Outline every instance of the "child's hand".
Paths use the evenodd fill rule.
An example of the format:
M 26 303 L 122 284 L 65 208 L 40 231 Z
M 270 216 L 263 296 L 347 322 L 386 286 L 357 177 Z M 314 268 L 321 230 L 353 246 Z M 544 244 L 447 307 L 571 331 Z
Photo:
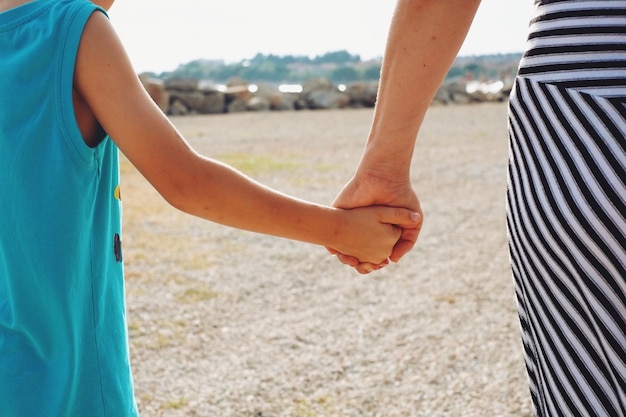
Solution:
M 403 228 L 415 227 L 421 217 L 414 211 L 402 208 L 379 206 L 371 206 L 359 208 L 341 210 L 341 214 L 345 217 L 342 229 L 337 232 L 336 239 L 337 243 L 330 248 L 331 252 L 338 253 L 356 258 L 362 263 L 368 263 L 374 266 L 368 270 L 356 269 L 362 274 L 386 265 L 395 245 L 401 237 Z
M 420 221 L 403 228 L 402 235 L 389 258 L 393 262 L 398 262 L 400 258 L 413 248 L 419 235 L 423 219 L 422 210 L 418 198 L 409 181 L 401 181 L 402 178 L 409 177 L 401 172 L 392 172 L 381 176 L 380 171 L 376 171 L 374 175 L 366 170 L 358 172 L 342 190 L 337 197 L 332 205 L 339 208 L 349 208 L 371 206 L 376 205 L 383 206 L 402 207 L 420 214 Z M 358 260 L 342 254 L 337 254 L 340 261 L 354 267 L 358 266 Z

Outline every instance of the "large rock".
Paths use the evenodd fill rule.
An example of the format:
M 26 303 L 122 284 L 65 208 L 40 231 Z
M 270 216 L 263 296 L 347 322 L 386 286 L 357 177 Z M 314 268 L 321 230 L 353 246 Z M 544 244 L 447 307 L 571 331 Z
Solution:
M 204 94 L 199 91 L 184 92 L 182 91 L 172 91 L 171 94 L 172 101 L 177 100 L 184 104 L 190 111 L 197 111 L 201 106 L 204 99 Z
M 264 102 L 268 103 L 269 107 L 269 110 L 295 110 L 294 102 L 296 97 L 295 94 L 283 93 L 276 88 L 265 84 L 259 84 L 250 101 L 255 101 L 251 103 L 251 110 L 258 110 L 260 106 L 264 106 Z
M 303 90 L 299 98 L 304 102 L 307 108 L 312 109 L 335 109 L 346 108 L 350 102 L 350 97 L 345 93 L 340 92 L 337 87 L 325 78 L 314 78 L 307 81 L 303 86 Z
M 250 90 L 250 83 L 242 78 L 235 77 L 230 79 L 227 81 L 225 94 L 234 100 L 248 101 L 252 97 L 252 93 Z
M 266 97 L 254 96 L 249 99 L 247 103 L 246 109 L 250 111 L 269 111 L 271 108 L 271 103 Z
M 217 114 L 227 112 L 320 109 L 337 109 L 367 107 L 374 107 L 377 99 L 378 81 L 360 81 L 349 84 L 343 92 L 328 79 L 323 77 L 310 79 L 305 82 L 300 93 L 284 93 L 276 86 L 265 84 L 251 85 L 246 79 L 236 78 L 229 79 L 225 88 L 215 86 L 211 82 L 192 79 L 170 79 L 163 81 L 151 79 L 147 76 L 140 76 L 147 91 L 160 108 L 168 114 L 174 115 L 195 114 Z M 445 82 L 438 90 L 433 100 L 433 104 L 464 104 L 477 102 L 505 100 L 512 87 L 512 82 L 495 81 L 491 82 L 478 82 L 464 78 L 457 78 Z
M 502 81 L 497 80 L 491 81 L 486 81 L 472 80 L 457 78 L 445 82 L 440 88 L 434 101 L 458 104 L 479 103 L 483 102 L 502 101 L 506 99 L 511 88 Z
M 447 100 L 448 103 L 463 104 L 467 104 L 473 101 L 470 95 L 467 90 L 467 81 L 459 79 L 455 79 L 445 82 L 443 86 L 442 85 L 441 97 Z
M 223 93 L 216 91 L 211 92 L 204 92 L 202 101 L 199 108 L 197 109 L 199 113 L 204 114 L 219 114 L 225 112 L 225 97 Z
M 198 90 L 199 82 L 197 79 L 177 78 L 171 79 L 165 79 L 164 84 L 166 90 L 170 91 L 172 90 L 180 92 L 193 92 Z
M 236 99 L 227 104 L 227 112 L 230 113 L 237 113 L 244 112 L 248 110 L 247 105 L 248 107 L 248 100 L 242 100 Z
M 338 91 L 318 90 L 310 92 L 306 100 L 308 108 L 313 109 L 342 109 L 348 107 L 350 100 L 349 96 L 346 94 Z
M 188 109 L 188 113 L 195 114 L 216 114 L 224 112 L 225 104 L 225 95 L 217 91 L 206 91 L 208 92 L 197 91 L 189 92 L 173 91 L 171 94 L 171 103 L 178 102 L 179 110 L 181 104 Z
M 350 99 L 350 107 L 373 107 L 375 106 L 378 90 L 378 82 L 374 81 L 364 81 L 360 82 L 355 82 L 347 86 L 346 92 Z
M 168 114 L 172 116 L 182 116 L 187 115 L 190 113 L 188 108 L 179 100 L 174 98 L 170 104 Z
M 164 113 L 167 113 L 169 110 L 170 96 L 166 90 L 164 84 L 162 80 L 152 78 L 145 74 L 140 74 L 139 78 L 142 84 L 151 98 Z
M 290 93 L 280 93 L 277 95 L 270 97 L 270 106 L 271 110 L 280 111 L 287 111 L 296 109 L 296 105 L 297 95 Z
M 435 95 L 432 101 L 432 104 L 441 104 L 445 105 L 450 104 L 451 98 L 449 93 L 447 89 L 443 84 L 442 86 L 440 86 Z
M 505 85 L 503 81 L 495 80 L 491 80 L 489 81 L 472 81 L 467 84 L 466 89 L 470 95 L 475 101 L 484 102 L 503 101 L 505 93 L 503 93 Z

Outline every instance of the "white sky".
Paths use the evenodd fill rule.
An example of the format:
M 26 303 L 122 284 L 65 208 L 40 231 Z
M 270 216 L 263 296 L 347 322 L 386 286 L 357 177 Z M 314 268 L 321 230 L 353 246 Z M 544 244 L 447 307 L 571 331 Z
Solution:
M 304 55 L 312 57 L 333 51 L 346 50 L 365 59 L 382 56 L 395 0 L 178 0 L 170 2 L 156 2 L 152 0 L 117 0 L 110 12 L 111 19 L 126 48 L 137 71 L 153 71 L 157 72 L 173 70 L 180 64 L 196 59 L 223 59 L 230 62 L 251 58 L 257 53 L 284 55 Z M 516 52 L 522 51 L 533 0 L 483 0 L 471 30 L 460 54 L 465 55 Z

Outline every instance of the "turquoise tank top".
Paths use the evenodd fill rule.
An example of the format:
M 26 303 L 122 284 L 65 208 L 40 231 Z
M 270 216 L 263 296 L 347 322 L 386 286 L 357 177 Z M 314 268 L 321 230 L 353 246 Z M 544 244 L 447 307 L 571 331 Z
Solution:
M 121 204 L 119 200 L 118 149 L 108 137 L 94 149 L 85 145 L 75 119 L 72 101 L 73 72 L 81 35 L 91 13 L 104 11 L 85 0 L 36 0 L 0 14 L 0 417 L 137 416 L 128 353 L 121 248 Z

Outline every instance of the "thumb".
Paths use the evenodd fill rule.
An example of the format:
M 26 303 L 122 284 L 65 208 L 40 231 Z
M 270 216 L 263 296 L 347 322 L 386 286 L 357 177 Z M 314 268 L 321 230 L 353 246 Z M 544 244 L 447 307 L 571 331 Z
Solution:
M 381 207 L 384 209 L 380 212 L 379 219 L 380 222 L 396 225 L 402 228 L 407 228 L 409 229 L 418 227 L 422 219 L 422 214 L 416 211 L 403 208 L 393 207 Z

